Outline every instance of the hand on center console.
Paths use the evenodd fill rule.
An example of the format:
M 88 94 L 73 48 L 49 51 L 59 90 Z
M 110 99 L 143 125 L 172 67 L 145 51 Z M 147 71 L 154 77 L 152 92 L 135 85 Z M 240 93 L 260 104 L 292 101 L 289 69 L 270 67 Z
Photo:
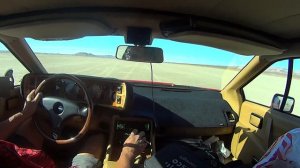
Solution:
M 143 131 L 138 133 L 138 132 L 136 129 L 132 131 L 129 136 L 125 141 L 123 147 L 119 160 L 117 162 L 117 168 L 128 168 L 132 167 L 135 158 L 144 151 L 147 145 L 146 141 L 145 134 Z

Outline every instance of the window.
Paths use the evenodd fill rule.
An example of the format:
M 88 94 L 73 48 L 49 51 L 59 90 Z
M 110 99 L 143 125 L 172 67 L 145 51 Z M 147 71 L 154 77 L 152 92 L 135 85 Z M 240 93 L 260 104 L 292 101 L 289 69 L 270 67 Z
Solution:
M 123 36 L 88 36 L 86 37 L 70 40 L 64 40 L 46 41 L 27 38 L 25 39 L 35 53 L 37 57 L 49 73 L 62 73 L 86 75 L 91 75 L 101 77 L 108 77 L 122 80 L 145 81 L 151 81 L 151 68 L 149 63 L 123 61 L 115 58 L 115 53 L 118 46 L 125 44 Z M 191 44 L 160 39 L 153 39 L 152 47 L 158 47 L 163 49 L 164 57 L 164 63 L 153 63 L 153 79 L 156 84 L 164 83 L 177 85 L 179 87 L 183 86 L 186 87 L 209 88 L 221 90 L 252 58 L 252 56 L 244 56 L 218 49 L 201 45 Z
M 294 109 L 292 113 L 293 114 L 299 116 L 300 116 L 300 102 L 299 104 L 300 98 L 300 66 L 300 59 L 295 59 L 294 62 L 293 72 L 293 76 L 291 85 L 289 93 L 289 96 L 294 98 L 295 100 Z
M 280 94 L 284 94 L 285 89 L 286 85 L 287 76 L 288 68 L 288 60 L 283 60 L 277 62 L 273 64 L 267 69 L 247 85 L 243 88 L 244 93 L 247 100 L 255 102 L 266 106 L 270 106 L 272 101 L 273 97 L 276 93 Z
M 24 65 L 20 63 L 18 59 L 1 43 L 0 44 L 0 76 L 4 76 L 6 72 L 10 69 L 14 70 L 13 71 L 14 83 L 14 85 L 19 85 L 24 75 L 28 73 L 28 71 L 24 66 Z
M 285 89 L 287 84 L 288 70 L 288 60 L 283 60 L 273 64 L 266 70 L 246 86 L 243 89 L 246 99 L 266 106 L 270 106 L 274 95 L 279 94 L 284 95 Z M 300 90 L 298 86 L 300 85 L 300 58 L 294 59 L 293 74 L 288 97 L 294 98 L 294 107 L 292 112 L 291 110 L 291 114 L 298 116 L 300 116 L 300 103 L 299 105 L 300 97 Z M 290 109 L 292 103 L 287 103 L 282 107 L 284 112 L 290 113 L 290 111 L 285 111 L 284 109 Z
M 218 49 L 211 47 L 167 40 L 157 39 L 153 39 L 153 46 L 162 48 L 164 55 L 164 63 L 154 63 L 153 66 L 154 72 L 153 74 L 155 82 L 163 82 L 172 83 L 176 85 L 190 86 L 194 87 L 207 88 L 222 90 L 240 71 L 254 56 L 246 56 L 233 53 L 224 50 Z

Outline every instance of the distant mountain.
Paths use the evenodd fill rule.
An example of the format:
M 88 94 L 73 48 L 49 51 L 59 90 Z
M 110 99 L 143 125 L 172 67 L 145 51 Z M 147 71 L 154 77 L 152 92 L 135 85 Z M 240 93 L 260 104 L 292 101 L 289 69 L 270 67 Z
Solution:
M 94 54 L 85 52 L 77 52 L 79 53 L 75 53 L 74 55 L 87 56 L 96 56 Z M 71 53 L 70 55 L 72 55 Z
M 289 71 L 285 68 L 275 67 L 269 67 L 271 68 L 267 69 L 267 71 L 272 72 L 277 72 L 286 73 Z
M 67 54 L 70 55 L 83 56 L 94 57 L 109 58 L 114 58 L 114 56 L 112 55 L 97 55 L 90 53 L 83 52 L 79 52 L 75 54 Z
M 109 58 L 114 58 L 114 56 L 112 55 L 97 55 L 90 53 L 84 52 L 80 52 L 73 54 L 69 54 L 53 53 L 45 53 L 37 52 L 34 54 L 42 56 L 45 55 L 45 56 L 48 55 L 56 55 L 71 56 L 81 56 L 90 57 L 94 57 Z

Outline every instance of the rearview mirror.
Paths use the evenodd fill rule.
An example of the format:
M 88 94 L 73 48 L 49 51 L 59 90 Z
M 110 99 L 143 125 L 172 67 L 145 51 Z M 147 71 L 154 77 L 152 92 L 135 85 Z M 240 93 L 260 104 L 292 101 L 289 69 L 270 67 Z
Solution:
M 283 100 L 283 95 L 279 94 L 275 94 L 273 97 L 271 107 L 276 110 L 280 110 L 281 105 Z M 295 99 L 291 97 L 287 97 L 287 99 L 283 109 L 283 112 L 290 113 L 292 112 L 294 107 Z
M 117 47 L 116 58 L 119 59 L 123 60 L 139 62 L 158 63 L 162 63 L 163 61 L 163 52 L 161 48 L 151 47 L 132 46 L 128 46 L 122 45 Z

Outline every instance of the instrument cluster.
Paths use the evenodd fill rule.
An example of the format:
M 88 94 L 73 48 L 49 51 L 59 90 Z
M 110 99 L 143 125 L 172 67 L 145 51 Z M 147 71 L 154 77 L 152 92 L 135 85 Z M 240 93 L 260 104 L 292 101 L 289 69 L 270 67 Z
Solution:
M 126 83 L 120 81 L 94 78 L 82 77 L 81 80 L 85 83 L 88 94 L 93 101 L 94 105 L 97 105 L 119 109 L 124 109 L 126 102 L 127 90 Z M 84 99 L 84 94 L 83 89 L 78 86 L 76 82 L 68 79 L 59 79 L 54 82 L 49 86 L 45 88 L 46 95 L 56 96 L 66 98 L 75 101 L 79 101 Z M 36 88 L 41 81 L 47 78 L 45 75 L 41 76 L 36 75 L 32 76 L 30 75 L 24 77 L 23 82 L 22 88 L 23 96 L 26 96 L 31 90 Z

